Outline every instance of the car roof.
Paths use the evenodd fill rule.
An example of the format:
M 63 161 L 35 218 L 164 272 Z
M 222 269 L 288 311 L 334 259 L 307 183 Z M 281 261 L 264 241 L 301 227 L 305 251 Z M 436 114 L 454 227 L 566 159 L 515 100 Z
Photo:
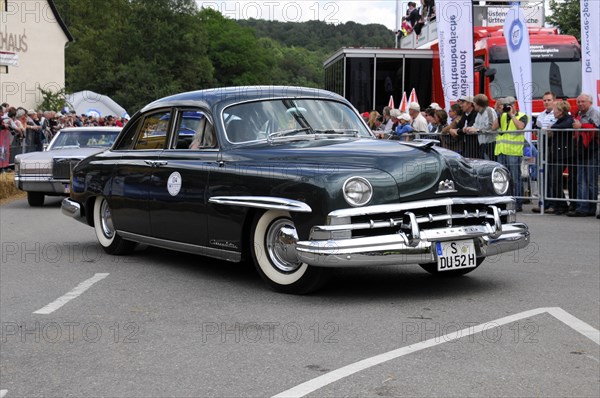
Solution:
M 122 127 L 111 127 L 101 126 L 93 127 L 95 126 L 91 126 L 87 127 L 68 127 L 60 129 L 60 132 L 78 132 L 93 131 L 100 132 L 104 131 L 109 132 L 118 132 L 122 130 Z
M 241 86 L 237 87 L 231 87 L 211 89 L 187 92 L 170 96 L 154 101 L 143 108 L 140 112 L 145 112 L 152 109 L 161 108 L 172 106 L 197 106 L 211 108 L 217 106 L 223 106 L 247 100 L 276 98 L 288 97 L 333 99 L 347 102 L 344 98 L 334 93 L 320 89 L 303 87 L 279 86 Z

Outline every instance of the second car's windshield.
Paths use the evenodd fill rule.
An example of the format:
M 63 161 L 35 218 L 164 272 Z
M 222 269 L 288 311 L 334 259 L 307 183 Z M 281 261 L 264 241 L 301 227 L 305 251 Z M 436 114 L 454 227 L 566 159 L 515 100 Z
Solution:
M 115 140 L 119 132 L 118 130 L 112 131 L 97 131 L 91 130 L 89 131 L 61 131 L 51 144 L 49 149 L 52 150 L 70 148 L 99 147 L 110 147 Z
M 235 143 L 274 139 L 281 137 L 298 136 L 304 136 L 308 134 L 348 134 L 367 137 L 371 136 L 369 131 L 352 109 L 340 102 L 314 99 L 281 99 L 260 101 L 235 105 L 226 109 L 223 117 L 227 135 L 229 141 Z

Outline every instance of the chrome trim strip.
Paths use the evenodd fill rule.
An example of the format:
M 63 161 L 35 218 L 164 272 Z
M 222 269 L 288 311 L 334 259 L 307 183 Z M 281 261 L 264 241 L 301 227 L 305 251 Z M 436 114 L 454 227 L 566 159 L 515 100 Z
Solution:
M 53 178 L 52 174 L 39 174 L 30 173 L 26 174 L 23 174 L 15 175 L 14 178 L 15 181 L 45 181 L 52 180 Z
M 276 197 L 256 196 L 220 196 L 209 198 L 209 203 L 224 205 L 229 205 L 245 207 L 280 210 L 286 210 L 292 212 L 310 213 L 313 210 L 308 205 L 300 201 L 289 199 Z
M 171 241 L 118 230 L 117 233 L 123 238 L 132 241 L 162 248 L 211 257 L 232 262 L 241 262 L 241 253 L 220 249 L 211 248 L 202 246 L 185 243 Z
M 27 175 L 23 176 L 16 176 L 14 177 L 15 181 L 28 182 L 48 182 L 69 183 L 71 179 L 60 179 L 62 178 L 57 179 L 55 178 L 51 175 Z

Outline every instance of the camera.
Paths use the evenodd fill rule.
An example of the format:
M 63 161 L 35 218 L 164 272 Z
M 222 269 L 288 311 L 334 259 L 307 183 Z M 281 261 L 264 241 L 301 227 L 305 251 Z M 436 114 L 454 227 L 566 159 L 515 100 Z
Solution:
M 509 104 L 505 104 L 504 106 L 503 104 L 503 112 L 508 113 L 512 110 L 512 108 Z

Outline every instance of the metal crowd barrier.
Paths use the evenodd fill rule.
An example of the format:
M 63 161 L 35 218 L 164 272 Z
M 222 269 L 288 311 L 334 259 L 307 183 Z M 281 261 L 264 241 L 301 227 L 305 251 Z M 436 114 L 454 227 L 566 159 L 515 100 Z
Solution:
M 398 140 L 407 141 L 418 139 L 433 139 L 440 142 L 440 146 L 457 152 L 466 157 L 500 161 L 495 154 L 495 146 L 500 139 L 504 138 L 503 143 L 507 145 L 516 145 L 523 146 L 523 154 L 519 160 L 519 170 L 512 175 L 520 175 L 521 194 L 512 194 L 521 202 L 537 202 L 543 215 L 546 208 L 552 207 L 555 212 L 565 212 L 569 210 L 577 210 L 577 206 L 588 208 L 583 210 L 589 213 L 600 214 L 600 194 L 599 190 L 600 180 L 600 129 L 581 129 L 543 130 L 536 129 L 506 132 L 493 131 L 462 135 L 453 138 L 450 134 L 432 133 L 414 133 L 401 135 Z M 531 141 L 513 142 L 500 135 L 530 135 L 526 133 L 531 133 Z
M 543 188 L 544 195 L 540 204 L 542 212 L 547 208 L 551 208 L 556 212 L 563 212 L 567 210 L 573 210 L 598 214 L 598 208 L 600 201 L 599 191 L 600 151 L 600 129 L 579 129 L 541 130 L 541 149 L 542 147 L 541 166 L 544 171 Z
M 20 154 L 38 151 L 40 150 L 34 142 L 34 138 L 32 134 L 28 134 L 25 138 L 19 140 L 14 136 L 10 134 L 7 130 L 3 130 L 3 136 L 0 145 L 0 159 L 3 164 L 13 165 L 14 163 L 15 156 Z

